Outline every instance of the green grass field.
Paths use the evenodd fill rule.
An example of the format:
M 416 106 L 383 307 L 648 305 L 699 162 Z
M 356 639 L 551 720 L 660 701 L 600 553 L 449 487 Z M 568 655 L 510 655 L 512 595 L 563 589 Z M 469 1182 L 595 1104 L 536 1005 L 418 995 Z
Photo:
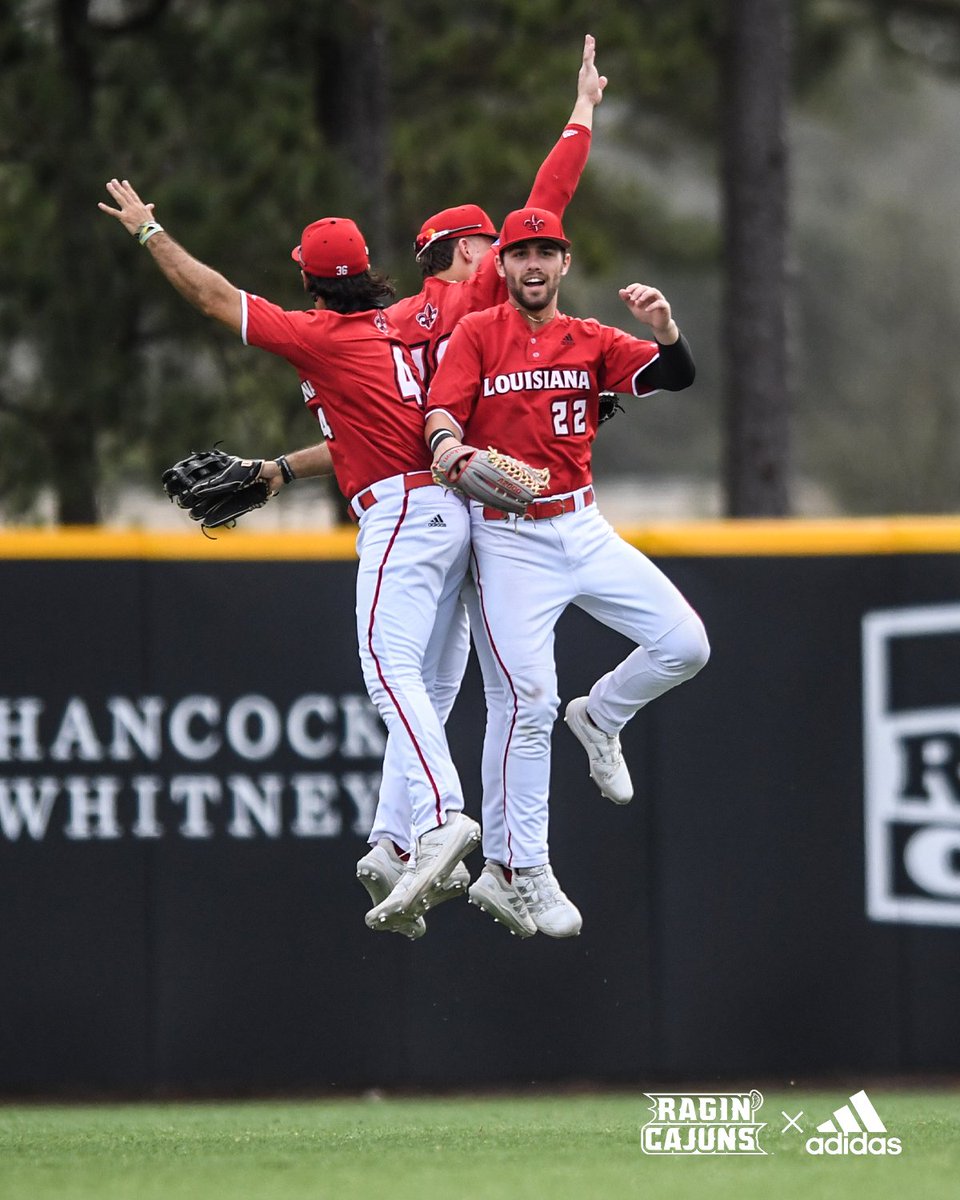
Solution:
M 300 1102 L 0 1107 L 0 1199 L 13 1200 L 316 1200 L 379 1197 L 391 1200 L 589 1200 L 638 1196 L 650 1200 L 791 1200 L 795 1197 L 835 1200 L 937 1200 L 960 1195 L 960 1092 L 867 1090 L 889 1131 L 903 1139 L 900 1157 L 817 1159 L 806 1154 L 801 1136 L 784 1128 L 781 1110 L 806 1113 L 801 1122 L 807 1134 L 848 1098 L 843 1091 L 768 1093 L 757 1119 L 768 1122 L 761 1138 L 766 1157 L 651 1157 L 641 1153 L 639 1131 L 649 1115 L 643 1095 L 361 1100 Z

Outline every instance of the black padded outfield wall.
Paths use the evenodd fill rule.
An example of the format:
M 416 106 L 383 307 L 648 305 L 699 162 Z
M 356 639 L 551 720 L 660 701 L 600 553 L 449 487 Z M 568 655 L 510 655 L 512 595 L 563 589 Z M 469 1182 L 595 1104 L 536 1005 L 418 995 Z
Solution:
M 210 1093 L 602 1081 L 612 1083 L 960 1070 L 960 555 L 916 554 L 851 557 L 668 557 L 661 562 L 705 618 L 714 654 L 704 673 L 639 715 L 622 738 L 638 794 L 625 809 L 605 803 L 587 779 L 583 754 L 561 723 L 555 732 L 551 835 L 552 865 L 585 918 L 578 940 L 516 940 L 462 901 L 438 909 L 420 943 L 365 930 L 366 894 L 353 876 L 375 803 L 384 733 L 363 691 L 353 634 L 353 563 L 337 561 L 0 560 L 0 1092 L 5 1095 Z M 557 630 L 563 700 L 581 693 L 627 649 L 619 637 L 572 610 Z M 449 727 L 472 811 L 478 812 L 482 695 L 472 663 Z

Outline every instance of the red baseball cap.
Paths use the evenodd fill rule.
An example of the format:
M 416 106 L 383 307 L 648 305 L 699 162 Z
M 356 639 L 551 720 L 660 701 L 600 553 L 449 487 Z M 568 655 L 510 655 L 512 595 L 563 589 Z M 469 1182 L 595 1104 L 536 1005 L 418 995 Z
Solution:
M 435 242 L 458 236 L 482 235 L 496 238 L 497 231 L 491 219 L 483 209 L 473 204 L 466 204 L 445 209 L 429 217 L 423 224 L 415 241 L 415 247 L 417 260 Z
M 340 217 L 327 217 L 312 223 L 303 230 L 300 244 L 292 250 L 291 257 L 308 274 L 320 277 L 337 277 L 358 275 L 368 270 L 370 265 L 368 251 L 363 234 L 353 220 Z
M 565 236 L 560 218 L 552 212 L 545 209 L 528 207 L 509 213 L 505 219 L 499 238 L 498 252 L 502 253 L 505 249 L 522 242 L 534 239 L 543 239 L 557 242 L 566 249 L 571 245 L 570 240 Z

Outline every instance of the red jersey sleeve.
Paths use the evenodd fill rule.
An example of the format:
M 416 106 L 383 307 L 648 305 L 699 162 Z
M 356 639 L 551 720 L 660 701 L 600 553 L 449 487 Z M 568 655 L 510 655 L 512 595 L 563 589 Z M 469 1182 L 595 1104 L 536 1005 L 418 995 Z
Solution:
M 602 327 L 604 334 L 603 355 L 598 374 L 598 389 L 644 396 L 656 391 L 657 386 L 644 386 L 644 373 L 659 357 L 659 347 L 656 342 L 637 338 L 613 327 Z
M 299 366 L 303 357 L 304 345 L 302 333 L 310 325 L 317 325 L 316 314 L 305 311 L 289 311 L 258 296 L 241 291 L 242 311 L 241 335 L 245 344 L 261 348 L 278 355 Z M 315 335 L 311 338 L 310 353 L 312 358 L 322 357 L 323 347 Z
M 562 216 L 576 189 L 588 158 L 591 142 L 591 131 L 581 124 L 568 124 L 539 169 L 525 206 L 541 207 Z M 506 285 L 497 272 L 494 254 L 488 254 L 482 261 L 478 271 L 463 285 L 470 298 L 470 311 L 478 311 L 501 304 L 507 297 Z
M 451 418 L 462 434 L 475 407 L 480 386 L 481 374 L 481 355 L 479 343 L 473 332 L 471 320 L 468 316 L 458 326 L 447 344 L 447 348 L 428 391 L 426 417 L 435 412 L 442 412 Z
M 576 189 L 589 155 L 592 135 L 588 127 L 578 124 L 567 124 L 561 136 L 540 167 L 525 206 L 544 208 L 562 217 L 566 208 Z
M 479 311 L 496 306 L 507 299 L 507 291 L 505 283 L 496 270 L 495 254 L 487 252 L 477 270 L 462 286 L 469 297 L 469 311 Z

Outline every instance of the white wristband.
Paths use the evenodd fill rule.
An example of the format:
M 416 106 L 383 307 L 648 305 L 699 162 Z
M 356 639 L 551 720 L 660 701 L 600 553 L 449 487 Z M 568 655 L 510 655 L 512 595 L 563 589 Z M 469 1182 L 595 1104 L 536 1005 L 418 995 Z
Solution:
M 140 245 L 145 245 L 148 240 L 157 233 L 164 231 L 162 226 L 158 223 L 152 220 L 143 223 L 139 226 L 134 236 L 136 236 Z

